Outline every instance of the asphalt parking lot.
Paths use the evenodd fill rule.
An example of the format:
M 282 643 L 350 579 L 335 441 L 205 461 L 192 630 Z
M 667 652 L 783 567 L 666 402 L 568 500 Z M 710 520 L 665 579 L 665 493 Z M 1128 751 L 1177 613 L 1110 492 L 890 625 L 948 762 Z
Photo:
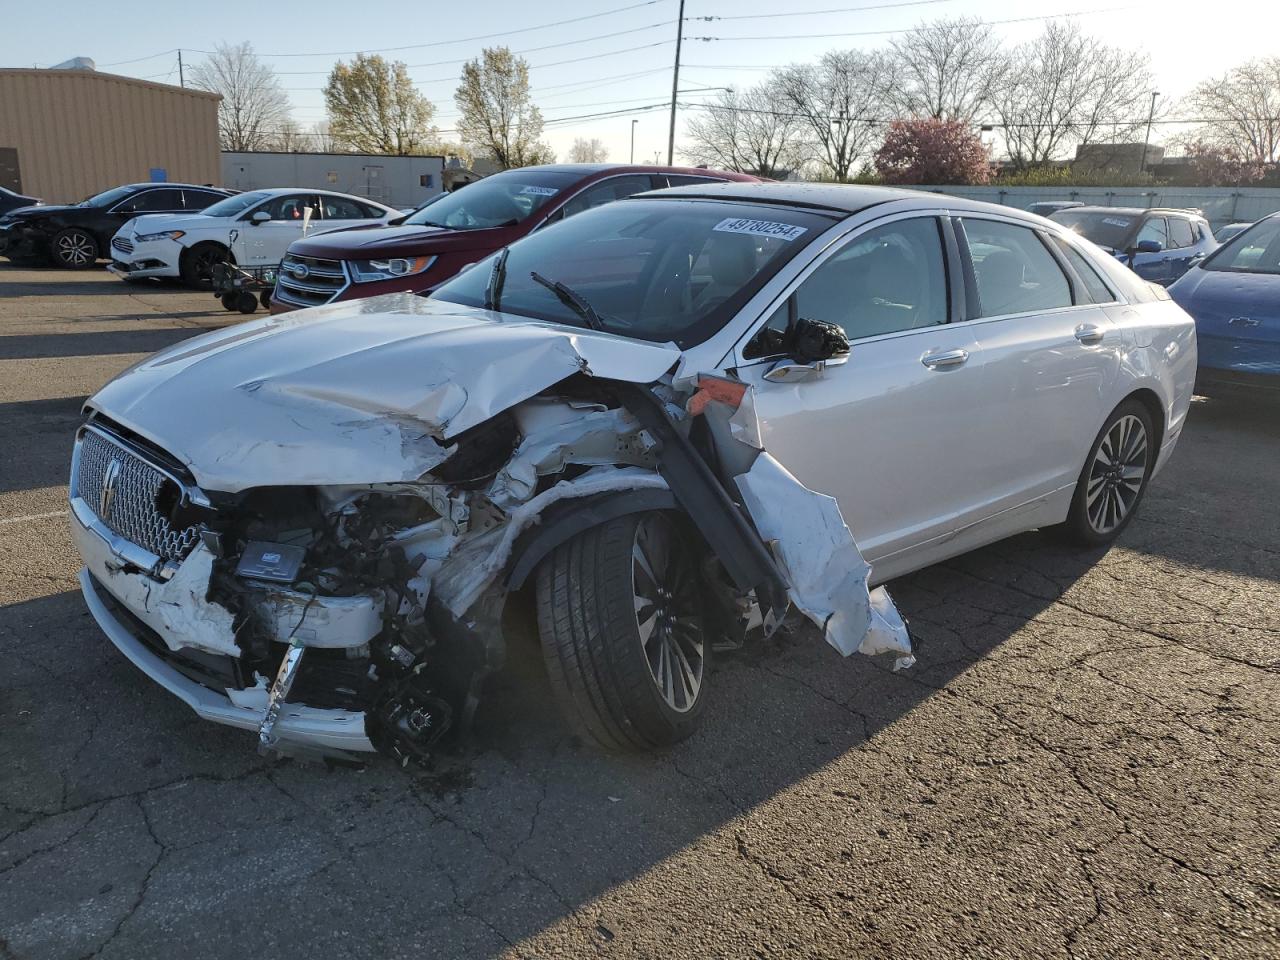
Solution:
M 1180 448 L 1119 545 L 1106 554 L 1071 552 L 1033 533 L 890 584 L 923 643 L 918 666 L 898 675 L 865 658 L 842 659 L 804 629 L 718 662 L 706 725 L 694 739 L 667 754 L 619 760 L 576 743 L 555 713 L 532 635 L 516 636 L 511 667 L 495 681 L 473 737 L 426 773 L 406 774 L 379 760 L 359 770 L 264 760 L 250 735 L 203 723 L 129 664 L 97 630 L 80 600 L 63 499 L 72 437 L 83 397 L 144 354 L 239 316 L 224 313 L 211 296 L 163 286 L 128 286 L 106 274 L 21 270 L 0 265 L 0 941 L 1 958 L 416 957 L 538 956 L 1277 957 L 1280 941 L 1280 410 L 1249 403 L 1198 402 Z

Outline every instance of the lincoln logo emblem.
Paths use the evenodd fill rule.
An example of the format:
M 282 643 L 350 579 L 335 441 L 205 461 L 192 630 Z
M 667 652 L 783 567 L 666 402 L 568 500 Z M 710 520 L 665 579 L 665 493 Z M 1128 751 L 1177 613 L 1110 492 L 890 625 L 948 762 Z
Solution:
M 115 492 L 115 487 L 122 469 L 121 460 L 113 458 L 106 469 L 103 478 L 99 504 L 99 516 L 105 519 L 109 516 L 109 512 Z

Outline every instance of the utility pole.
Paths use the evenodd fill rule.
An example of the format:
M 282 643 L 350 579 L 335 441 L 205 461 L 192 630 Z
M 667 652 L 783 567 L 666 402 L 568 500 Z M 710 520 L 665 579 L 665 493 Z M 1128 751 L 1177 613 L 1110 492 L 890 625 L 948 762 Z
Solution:
M 178 66 L 180 78 L 180 86 L 185 88 L 185 82 L 184 69 L 181 49 L 177 50 L 178 56 Z
M 670 115 L 669 138 L 667 162 L 668 167 L 673 164 L 678 88 L 684 17 L 685 0 L 680 0 L 678 15 L 677 31 Z
M 634 164 L 635 129 L 639 119 L 632 118 L 631 123 L 630 163 Z
M 1151 103 L 1143 150 L 1140 162 L 1139 173 L 1145 172 L 1145 169 L 1151 129 L 1154 117 L 1154 112 L 1157 98 L 1160 95 L 1158 91 L 1153 91 L 1151 95 Z

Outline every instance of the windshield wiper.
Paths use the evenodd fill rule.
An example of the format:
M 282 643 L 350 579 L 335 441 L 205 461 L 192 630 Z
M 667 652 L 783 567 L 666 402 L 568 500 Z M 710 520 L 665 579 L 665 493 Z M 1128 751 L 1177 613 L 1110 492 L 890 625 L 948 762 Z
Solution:
M 506 262 L 509 252 L 509 248 L 505 246 L 495 259 L 486 286 L 483 306 L 487 309 L 496 310 L 500 309 L 500 299 L 506 273 Z
M 605 326 L 600 316 L 587 300 L 563 282 L 549 279 L 535 271 L 530 271 L 531 279 L 553 291 L 561 301 L 575 311 L 592 329 L 600 331 L 605 330 Z

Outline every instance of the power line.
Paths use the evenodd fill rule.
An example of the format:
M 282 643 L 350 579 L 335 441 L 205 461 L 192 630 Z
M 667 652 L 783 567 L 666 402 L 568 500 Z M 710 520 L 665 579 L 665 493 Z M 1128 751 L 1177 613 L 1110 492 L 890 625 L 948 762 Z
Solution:
M 708 42 L 754 41 L 761 40 L 819 39 L 837 37 L 855 37 L 892 35 L 912 32 L 916 27 L 835 33 L 827 32 L 814 34 L 766 35 L 718 37 L 709 36 L 691 37 L 687 39 Z M 1005 25 L 1053 20 L 1136 9 L 1137 4 L 1088 10 L 1037 16 L 981 21 L 984 26 Z
M 689 21 L 719 21 L 788 18 L 825 15 L 928 5 L 954 2 L 954 0 L 905 0 L 903 2 L 880 3 L 853 7 L 831 8 L 820 10 L 795 11 L 761 14 L 715 15 L 688 17 Z
M 519 55 L 572 46 L 637 33 L 668 26 L 667 22 L 662 22 L 625 30 L 615 31 L 570 41 L 564 41 L 510 52 Z M 465 57 L 451 60 L 411 64 L 405 65 L 409 70 L 427 67 L 455 65 L 469 62 L 475 57 Z M 329 74 L 331 70 L 314 70 L 312 71 L 274 71 L 280 76 L 325 75 Z
M 360 50 L 332 51 L 308 53 L 288 53 L 260 54 L 260 56 L 275 58 L 321 56 L 347 56 L 362 53 L 385 53 L 450 45 L 459 43 L 481 41 L 541 30 L 604 17 L 657 4 L 662 0 L 643 0 L 623 7 L 522 28 L 507 30 L 497 33 L 393 47 L 375 48 Z

